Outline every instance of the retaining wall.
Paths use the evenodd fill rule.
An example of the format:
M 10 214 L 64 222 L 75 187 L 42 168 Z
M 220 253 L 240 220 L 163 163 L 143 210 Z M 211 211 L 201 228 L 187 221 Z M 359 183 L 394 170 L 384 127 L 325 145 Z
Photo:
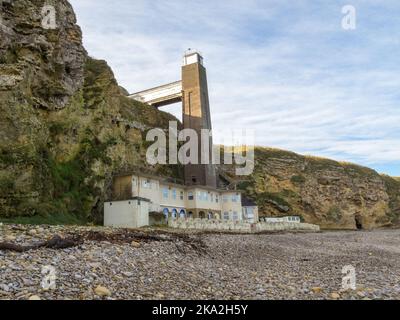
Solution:
M 270 223 L 265 222 L 253 223 L 237 221 L 227 221 L 223 220 L 190 218 L 180 218 L 168 221 L 168 226 L 172 228 L 201 230 L 218 231 L 227 231 L 236 232 L 253 233 L 265 231 L 282 231 L 293 230 L 316 231 L 320 230 L 319 226 L 305 223 L 288 222 Z

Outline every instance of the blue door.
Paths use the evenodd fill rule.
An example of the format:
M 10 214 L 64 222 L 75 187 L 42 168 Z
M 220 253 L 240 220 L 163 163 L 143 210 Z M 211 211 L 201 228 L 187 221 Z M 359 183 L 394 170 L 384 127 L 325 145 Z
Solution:
M 168 221 L 169 215 L 169 211 L 166 207 L 163 211 L 164 217 L 165 215 L 165 220 Z

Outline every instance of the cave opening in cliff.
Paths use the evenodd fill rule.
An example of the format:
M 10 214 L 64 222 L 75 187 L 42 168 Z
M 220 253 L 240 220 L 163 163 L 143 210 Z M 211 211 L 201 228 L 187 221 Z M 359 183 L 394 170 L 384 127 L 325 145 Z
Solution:
M 355 215 L 355 222 L 357 230 L 363 230 L 362 221 L 361 216 L 359 215 Z

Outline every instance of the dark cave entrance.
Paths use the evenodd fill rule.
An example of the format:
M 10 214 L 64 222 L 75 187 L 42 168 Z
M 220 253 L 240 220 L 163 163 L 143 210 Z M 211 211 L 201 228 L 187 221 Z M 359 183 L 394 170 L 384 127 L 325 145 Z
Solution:
M 360 215 L 358 214 L 356 214 L 355 217 L 355 222 L 357 230 L 363 230 L 362 220 Z

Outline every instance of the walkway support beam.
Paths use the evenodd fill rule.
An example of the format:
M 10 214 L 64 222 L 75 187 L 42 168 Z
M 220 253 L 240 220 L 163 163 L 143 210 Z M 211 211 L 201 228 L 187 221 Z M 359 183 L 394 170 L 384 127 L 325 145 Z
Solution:
M 182 81 L 177 81 L 172 83 L 171 83 L 146 90 L 129 95 L 129 97 L 133 99 L 141 102 L 146 103 L 155 107 L 160 107 L 183 101 L 182 100 Z

